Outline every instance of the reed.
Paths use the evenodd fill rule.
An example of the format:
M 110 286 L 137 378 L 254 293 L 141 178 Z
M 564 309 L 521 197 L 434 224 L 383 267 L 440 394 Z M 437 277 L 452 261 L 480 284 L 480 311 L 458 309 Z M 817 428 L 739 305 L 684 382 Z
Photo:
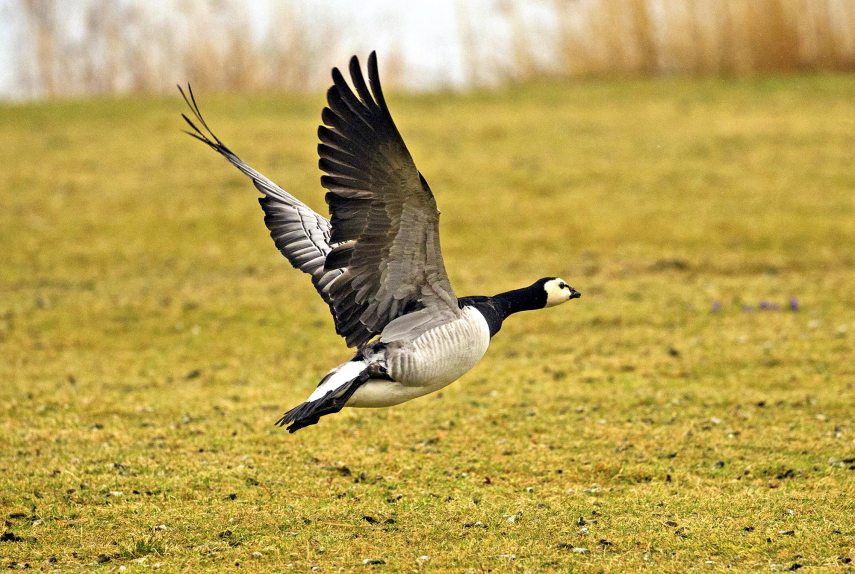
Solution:
M 815 70 L 852 70 L 855 66 L 855 3 L 836 0 L 600 0 L 587 2 L 556 0 L 554 5 L 560 24 L 561 59 L 564 74 L 745 74 Z
M 457 31 L 448 32 L 448 40 L 457 44 L 468 86 L 486 86 L 552 76 L 665 75 L 733 75 L 855 69 L 855 3 L 848 0 L 537 0 L 532 2 L 487 0 L 477 5 L 457 0 Z M 327 82 L 327 63 L 345 58 L 358 31 L 344 28 L 342 14 L 315 15 L 303 0 L 277 3 L 269 22 L 259 27 L 243 3 L 233 0 L 212 3 L 190 0 L 165 0 L 157 10 L 144 3 L 82 0 L 62 4 L 54 0 L 20 0 L 18 5 L 25 20 L 17 71 L 20 92 L 27 95 L 58 96 L 135 92 L 170 93 L 175 83 L 189 80 L 206 89 L 300 91 L 321 90 Z M 386 55 L 393 83 L 407 81 L 407 64 L 402 56 Z

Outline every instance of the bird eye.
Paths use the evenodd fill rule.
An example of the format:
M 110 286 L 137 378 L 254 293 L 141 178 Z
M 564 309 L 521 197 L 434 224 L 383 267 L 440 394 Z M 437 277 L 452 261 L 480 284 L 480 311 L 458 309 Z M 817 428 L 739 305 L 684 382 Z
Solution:
M 561 282 L 559 286 L 562 289 L 568 288 L 568 285 L 566 283 L 562 282 Z

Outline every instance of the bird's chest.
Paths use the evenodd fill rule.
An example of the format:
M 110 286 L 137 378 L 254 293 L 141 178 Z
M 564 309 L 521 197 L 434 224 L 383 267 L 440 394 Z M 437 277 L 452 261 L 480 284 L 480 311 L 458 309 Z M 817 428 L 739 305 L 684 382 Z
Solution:
M 393 379 L 405 385 L 424 387 L 425 392 L 431 392 L 447 385 L 460 377 L 475 366 L 485 354 L 490 342 L 490 332 L 487 323 L 482 315 L 474 309 L 466 308 L 460 318 L 425 332 L 416 339 L 387 357 L 387 366 Z

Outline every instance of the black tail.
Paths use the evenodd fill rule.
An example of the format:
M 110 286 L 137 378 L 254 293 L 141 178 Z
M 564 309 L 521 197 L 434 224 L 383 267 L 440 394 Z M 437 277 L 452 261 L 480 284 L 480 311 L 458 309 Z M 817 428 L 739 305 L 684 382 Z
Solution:
M 322 398 L 312 401 L 307 401 L 287 411 L 275 424 L 279 426 L 289 425 L 286 429 L 291 433 L 319 422 L 320 417 L 339 412 L 346 404 L 359 387 L 371 379 L 393 380 L 389 375 L 383 362 L 370 363 L 359 375 L 348 382 L 328 392 Z M 323 384 L 329 376 L 333 376 L 334 370 L 324 378 L 319 385 Z M 360 357 L 359 352 L 354 359 Z
M 291 434 L 302 428 L 318 423 L 321 416 L 339 412 L 359 387 L 371 377 L 365 371 L 351 381 L 336 389 L 329 391 L 325 396 L 313 401 L 307 401 L 287 411 L 275 424 L 279 426 L 290 425 L 286 428 Z

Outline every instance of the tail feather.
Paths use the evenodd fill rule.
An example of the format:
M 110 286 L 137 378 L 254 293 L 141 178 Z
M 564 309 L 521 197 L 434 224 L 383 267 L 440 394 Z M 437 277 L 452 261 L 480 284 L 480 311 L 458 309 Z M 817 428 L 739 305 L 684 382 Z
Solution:
M 286 428 L 291 434 L 302 428 L 318 423 L 320 417 L 338 412 L 342 409 L 353 394 L 368 378 L 361 375 L 337 389 L 329 391 L 322 398 L 311 401 L 307 401 L 287 411 L 275 424 L 279 426 L 290 425 Z
M 385 361 L 370 361 L 364 358 L 360 351 L 352 360 L 342 364 L 331 371 L 323 378 L 313 393 L 309 396 L 308 400 L 286 412 L 275 424 L 279 426 L 289 425 L 286 429 L 291 433 L 319 422 L 320 417 L 338 412 L 344 407 L 353 395 L 363 384 L 372 379 L 393 380 L 386 368 Z
M 370 378 L 365 361 L 355 360 L 343 364 L 330 372 L 323 378 L 308 400 L 286 412 L 275 424 L 279 426 L 291 425 L 286 428 L 292 433 L 301 428 L 315 424 L 319 421 L 320 417 L 338 412 L 342 409 L 353 394 L 362 384 Z

